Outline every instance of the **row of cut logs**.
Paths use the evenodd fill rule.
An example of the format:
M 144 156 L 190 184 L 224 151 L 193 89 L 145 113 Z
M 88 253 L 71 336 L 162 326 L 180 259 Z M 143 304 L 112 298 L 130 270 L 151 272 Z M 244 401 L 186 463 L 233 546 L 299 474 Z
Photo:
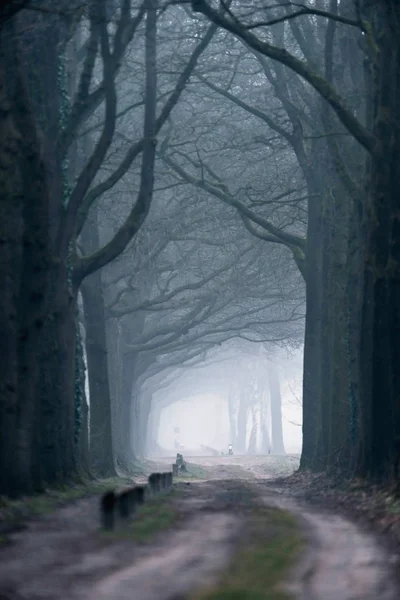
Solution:
M 165 472 L 163 473 L 153 473 L 149 476 L 147 485 L 136 485 L 130 488 L 126 488 L 117 493 L 115 490 L 106 491 L 101 498 L 100 506 L 101 522 L 102 528 L 109 530 L 113 530 L 118 522 L 124 522 L 135 514 L 137 509 L 149 498 L 172 487 L 173 481 L 173 472 Z

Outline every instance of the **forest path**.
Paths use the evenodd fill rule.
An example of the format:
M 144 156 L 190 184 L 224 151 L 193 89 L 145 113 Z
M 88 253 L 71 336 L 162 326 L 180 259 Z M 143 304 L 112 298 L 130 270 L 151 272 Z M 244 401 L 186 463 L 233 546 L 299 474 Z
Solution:
M 298 565 L 293 571 L 287 583 L 295 598 L 309 600 L 394 600 L 400 597 L 394 586 L 390 570 L 390 557 L 373 536 L 360 530 L 357 526 L 341 516 L 311 508 L 291 496 L 274 481 L 268 481 L 268 475 L 275 477 L 279 474 L 273 457 L 224 457 L 195 459 L 196 463 L 207 468 L 208 481 L 176 484 L 177 494 L 164 502 L 178 511 L 179 519 L 169 531 L 154 536 L 144 543 L 139 543 L 128 536 L 110 537 L 98 531 L 98 497 L 78 501 L 30 523 L 26 529 L 12 535 L 12 544 L 0 548 L 0 600 L 132 600 L 183 600 L 201 586 L 215 584 L 219 574 L 228 564 L 242 538 L 246 524 L 246 510 L 251 497 L 256 496 L 258 502 L 288 510 L 298 516 L 308 543 Z

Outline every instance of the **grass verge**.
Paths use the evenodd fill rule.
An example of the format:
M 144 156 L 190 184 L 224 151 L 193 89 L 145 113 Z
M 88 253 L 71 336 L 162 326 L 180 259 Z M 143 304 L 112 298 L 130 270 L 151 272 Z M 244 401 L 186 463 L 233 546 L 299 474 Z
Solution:
M 279 584 L 283 581 L 289 569 L 293 564 L 303 545 L 300 530 L 295 518 L 287 512 L 275 508 L 264 507 L 256 509 L 250 519 L 246 537 L 241 549 L 236 553 L 228 569 L 222 575 L 219 583 L 213 588 L 202 591 L 192 596 L 190 600 L 288 600 L 289 596 L 279 588 Z
M 57 509 L 69 503 L 80 499 L 98 494 L 101 494 L 110 489 L 132 484 L 132 479 L 115 477 L 117 478 L 87 480 L 83 480 L 60 486 L 49 488 L 45 492 L 35 495 L 22 497 L 15 500 L 0 496 L 0 546 L 8 543 L 8 534 L 15 530 L 19 530 L 25 527 L 26 522 L 34 518 L 48 514 Z

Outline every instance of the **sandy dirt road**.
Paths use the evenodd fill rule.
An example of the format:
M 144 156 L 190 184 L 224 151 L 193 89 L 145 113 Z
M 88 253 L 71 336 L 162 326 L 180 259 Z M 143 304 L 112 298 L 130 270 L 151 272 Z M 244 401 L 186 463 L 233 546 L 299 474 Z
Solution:
M 179 502 L 179 521 L 171 530 L 156 536 L 143 545 L 129 539 L 112 539 L 99 533 L 98 512 L 98 498 L 80 500 L 29 524 L 27 529 L 13 534 L 11 544 L 0 549 L 0 600 L 183 600 L 198 586 L 215 582 L 221 570 L 226 567 L 242 536 L 249 499 L 255 494 L 260 502 L 286 509 L 297 515 L 307 540 L 307 548 L 286 584 L 296 598 L 303 600 L 396 600 L 400 597 L 392 578 L 393 559 L 375 538 L 341 516 L 311 508 L 292 497 L 273 480 L 276 476 L 289 474 L 297 466 L 295 457 L 280 459 L 273 457 L 234 457 L 196 458 L 196 463 L 204 467 L 207 473 L 207 480 L 177 485 Z

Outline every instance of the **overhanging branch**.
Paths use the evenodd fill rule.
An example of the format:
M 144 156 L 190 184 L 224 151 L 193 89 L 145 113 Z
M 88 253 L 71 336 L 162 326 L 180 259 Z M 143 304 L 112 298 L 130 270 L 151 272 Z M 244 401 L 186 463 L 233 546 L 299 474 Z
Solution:
M 214 9 L 204 0 L 192 0 L 193 11 L 203 13 L 210 21 L 241 39 L 250 47 L 264 55 L 285 65 L 305 79 L 330 105 L 342 123 L 354 137 L 369 153 L 373 154 L 376 150 L 376 139 L 354 116 L 350 110 L 346 107 L 345 102 L 329 82 L 313 70 L 303 61 L 297 58 L 285 49 L 276 46 L 260 39 L 245 27 L 231 11 L 223 13 Z

